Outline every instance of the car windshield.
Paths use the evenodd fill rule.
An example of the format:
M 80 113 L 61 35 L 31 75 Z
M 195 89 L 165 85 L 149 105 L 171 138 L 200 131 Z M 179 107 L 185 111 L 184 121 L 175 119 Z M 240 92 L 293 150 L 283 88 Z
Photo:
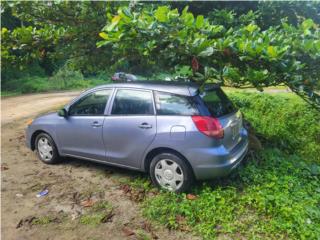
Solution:
M 220 117 L 231 113 L 236 111 L 236 109 L 232 102 L 230 101 L 226 95 L 220 88 L 215 88 L 217 89 L 212 89 L 204 91 L 205 92 L 200 93 L 200 96 L 203 100 L 209 111 L 212 116 L 216 117 Z

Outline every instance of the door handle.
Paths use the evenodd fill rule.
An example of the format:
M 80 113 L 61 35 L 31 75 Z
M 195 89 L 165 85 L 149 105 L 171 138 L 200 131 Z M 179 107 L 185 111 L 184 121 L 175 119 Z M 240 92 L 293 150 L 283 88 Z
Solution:
M 143 123 L 140 125 L 139 124 L 139 128 L 146 129 L 152 128 L 152 125 L 149 124 L 145 122 Z
M 93 127 L 100 127 L 103 125 L 99 123 L 100 122 L 95 121 L 90 125 Z

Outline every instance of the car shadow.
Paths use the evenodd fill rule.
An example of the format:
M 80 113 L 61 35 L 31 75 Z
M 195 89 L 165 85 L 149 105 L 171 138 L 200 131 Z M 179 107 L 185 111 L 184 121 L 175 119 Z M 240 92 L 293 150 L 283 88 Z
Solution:
M 89 169 L 90 172 L 95 171 L 99 172 L 103 172 L 107 175 L 111 175 L 117 177 L 126 177 L 131 178 L 144 177 L 148 178 L 148 174 L 142 172 L 120 167 L 114 166 L 107 163 L 100 163 L 82 159 L 71 157 L 66 157 L 62 164 L 73 166 L 75 168 L 85 168 Z
M 88 169 L 88 171 L 92 172 L 97 171 L 97 173 L 103 172 L 106 177 L 108 176 L 118 178 L 127 178 L 130 180 L 138 178 L 143 178 L 147 180 L 150 180 L 148 173 L 143 172 L 119 167 L 111 165 L 107 163 L 100 163 L 82 159 L 70 157 L 67 157 L 66 160 L 62 162 L 62 164 L 69 165 L 75 168 L 84 168 Z M 205 186 L 213 188 L 222 188 L 230 186 L 234 186 L 234 182 L 237 181 L 237 186 L 239 190 L 242 188 L 242 184 L 240 184 L 239 169 L 243 168 L 248 162 L 248 157 L 246 157 L 239 167 L 232 172 L 228 176 L 216 178 L 209 180 L 196 180 L 189 192 L 196 192 L 200 190 Z

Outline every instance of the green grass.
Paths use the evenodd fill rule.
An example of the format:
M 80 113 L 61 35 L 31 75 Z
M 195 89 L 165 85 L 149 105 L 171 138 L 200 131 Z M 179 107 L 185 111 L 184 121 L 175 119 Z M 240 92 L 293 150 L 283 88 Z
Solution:
M 11 79 L 2 82 L 1 96 L 13 96 L 28 93 L 34 93 L 55 91 L 84 89 L 111 82 L 111 75 L 104 75 L 89 77 L 84 78 L 81 73 L 69 71 L 61 73 L 59 72 L 55 75 L 51 77 L 28 76 L 15 79 Z
M 231 238 L 243 237 L 252 239 L 257 238 L 269 238 L 273 239 L 291 237 L 289 238 L 317 239 L 320 235 L 320 184 L 319 179 L 320 169 L 319 165 L 308 165 L 300 158 L 294 155 L 287 155 L 276 149 L 266 149 L 258 155 L 255 159 L 249 158 L 246 164 L 231 177 L 206 183 L 194 189 L 194 193 L 199 197 L 192 201 L 186 199 L 184 194 L 178 195 L 164 192 L 152 198 L 148 198 L 144 204 L 144 212 L 146 216 L 165 225 L 169 228 L 180 229 L 180 224 L 176 216 L 182 216 L 187 224 L 197 233 L 207 239 L 211 239 L 220 236 L 227 236 Z
M 320 239 L 320 165 L 319 154 L 320 138 L 319 113 L 311 108 L 298 97 L 291 93 L 275 94 L 246 93 L 231 91 L 229 95 L 236 105 L 240 107 L 246 118 L 250 120 L 263 143 L 264 150 L 248 155 L 243 165 L 230 176 L 224 178 L 198 184 L 191 192 L 198 196 L 196 200 L 188 200 L 185 194 L 176 194 L 162 191 L 155 196 L 147 196 L 142 205 L 144 214 L 147 218 L 162 224 L 171 229 L 183 229 L 187 228 L 205 239 L 225 238 L 234 239 Z M 139 187 L 149 191 L 148 179 L 139 178 L 131 183 L 131 187 Z
M 81 224 L 95 226 L 99 225 L 102 221 L 106 215 L 105 213 L 92 213 L 90 214 L 82 215 L 79 220 Z
M 32 221 L 32 224 L 37 225 L 46 225 L 54 221 L 54 218 L 51 216 L 42 216 L 38 218 L 37 218 Z
M 85 214 L 81 215 L 80 219 L 79 220 L 80 224 L 86 225 L 97 226 L 102 223 L 105 218 L 113 211 L 113 207 L 112 206 L 109 202 L 105 201 L 99 201 L 101 202 L 96 202 L 93 206 L 88 209 L 87 210 Z

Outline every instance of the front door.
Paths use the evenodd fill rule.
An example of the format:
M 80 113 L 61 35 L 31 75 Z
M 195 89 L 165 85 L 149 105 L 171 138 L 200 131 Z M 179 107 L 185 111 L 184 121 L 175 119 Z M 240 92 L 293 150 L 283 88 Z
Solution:
M 156 118 L 154 108 L 152 91 L 131 89 L 118 89 L 115 94 L 115 95 L 110 115 L 105 117 L 103 129 L 103 137 L 107 152 L 107 158 L 109 162 L 121 166 L 123 165 L 134 168 L 139 168 L 145 151 L 153 140 L 156 134 Z
M 102 132 L 105 116 L 105 111 L 108 100 L 112 93 L 112 89 L 105 89 L 89 93 L 81 98 L 69 107 L 68 116 L 65 118 L 61 117 L 57 127 L 57 132 L 62 154 L 65 155 L 102 160 L 106 160 L 105 158 L 106 150 L 103 141 Z

